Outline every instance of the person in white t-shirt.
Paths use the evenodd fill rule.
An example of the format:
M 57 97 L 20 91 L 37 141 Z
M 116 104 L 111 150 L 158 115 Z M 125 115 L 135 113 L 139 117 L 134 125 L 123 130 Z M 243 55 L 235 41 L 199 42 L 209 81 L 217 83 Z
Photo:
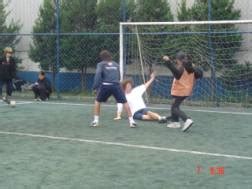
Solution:
M 149 81 L 146 82 L 146 83 L 133 88 L 133 81 L 131 80 L 126 80 L 122 82 L 122 87 L 125 93 L 126 97 L 128 103 L 134 119 L 140 120 L 153 121 L 158 121 L 162 123 L 166 123 L 166 117 L 161 116 L 157 113 L 151 111 L 147 108 L 143 98 L 143 95 L 153 82 L 155 79 L 155 75 L 156 74 L 152 73 Z M 117 105 L 117 117 L 113 119 L 115 120 L 120 120 L 123 107 L 119 102 Z

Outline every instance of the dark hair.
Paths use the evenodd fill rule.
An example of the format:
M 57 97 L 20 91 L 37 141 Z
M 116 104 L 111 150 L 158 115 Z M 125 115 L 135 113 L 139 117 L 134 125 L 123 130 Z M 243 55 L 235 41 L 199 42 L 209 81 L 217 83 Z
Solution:
M 194 71 L 194 70 L 191 57 L 189 56 L 185 53 L 181 51 L 176 54 L 176 59 L 181 61 L 184 67 L 188 73 L 193 73 Z
M 39 74 L 43 76 L 45 76 L 45 72 L 44 71 L 40 71 Z
M 130 83 L 133 87 L 133 80 L 131 79 L 128 79 L 124 80 L 121 84 L 121 85 L 124 91 L 126 88 L 127 84 L 129 84 Z
M 110 52 L 107 50 L 103 50 L 100 52 L 100 56 L 101 60 L 106 61 L 111 61 L 112 60 L 112 56 Z

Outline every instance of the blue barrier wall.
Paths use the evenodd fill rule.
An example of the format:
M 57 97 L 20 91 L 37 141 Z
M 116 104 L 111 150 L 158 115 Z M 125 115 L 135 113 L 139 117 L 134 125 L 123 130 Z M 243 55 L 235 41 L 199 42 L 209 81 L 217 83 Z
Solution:
M 65 73 L 60 73 L 59 75 L 59 79 L 58 86 L 57 86 L 60 91 L 68 91 L 79 90 L 81 87 L 81 74 L 79 73 L 71 73 L 67 72 Z M 37 81 L 38 77 L 38 72 L 28 71 L 21 71 L 17 73 L 17 75 L 18 77 L 28 82 L 33 83 Z M 91 91 L 94 78 L 94 74 L 87 74 L 86 79 L 87 82 L 85 83 L 87 84 L 86 88 Z M 47 72 L 46 75 L 46 76 L 52 83 L 53 78 L 53 74 L 51 72 Z
M 79 91 L 81 88 L 81 73 L 73 73 L 65 72 L 59 74 L 58 88 L 61 92 L 74 91 Z M 159 96 L 163 98 L 167 98 L 170 97 L 170 89 L 172 82 L 172 77 L 164 76 L 158 76 L 153 85 L 152 84 L 151 96 Z M 211 80 L 210 78 L 204 78 L 197 81 L 193 94 L 192 99 L 198 99 L 206 97 L 211 95 L 212 91 Z M 38 72 L 19 71 L 17 75 L 20 78 L 24 80 L 32 83 L 36 82 L 38 76 Z M 252 95 L 252 80 L 247 80 L 249 81 L 244 81 L 237 83 L 237 91 L 245 91 L 248 95 Z M 225 90 L 224 86 L 221 80 L 216 80 L 216 95 L 220 97 L 230 95 L 230 91 Z M 94 74 L 87 74 L 86 79 L 87 83 L 86 89 L 91 92 L 94 78 Z M 139 85 L 141 80 L 140 76 L 133 76 L 130 78 L 134 79 L 135 85 Z M 53 77 L 51 72 L 47 72 L 47 76 L 51 82 Z M 233 90 L 233 97 L 236 96 L 239 98 L 240 93 Z M 162 88 L 160 88 L 160 84 L 162 84 Z

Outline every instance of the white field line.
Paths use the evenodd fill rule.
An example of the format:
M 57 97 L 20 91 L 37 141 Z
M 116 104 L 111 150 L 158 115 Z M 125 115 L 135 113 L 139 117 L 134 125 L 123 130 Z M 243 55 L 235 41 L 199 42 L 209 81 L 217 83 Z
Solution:
M 18 101 L 17 100 L 16 105 L 22 105 L 31 104 L 35 102 L 27 101 Z M 0 108 L 2 106 L 10 106 L 10 105 L 3 102 L 3 103 L 0 104 Z
M 251 160 L 252 160 L 252 157 L 247 156 L 231 155 L 227 154 L 213 153 L 197 151 L 186 150 L 182 149 L 168 148 L 152 146 L 142 145 L 138 145 L 123 143 L 111 142 L 95 140 L 91 140 L 85 139 L 75 138 L 61 137 L 44 135 L 27 133 L 14 132 L 10 132 L 0 131 L 0 135 L 8 135 L 24 137 L 40 138 L 44 139 L 57 140 L 75 142 L 85 143 L 96 144 L 125 147 L 129 148 L 142 149 L 151 150 L 172 152 L 189 154 L 206 156 L 219 157 L 234 159 Z
M 185 108 L 185 110 L 194 112 L 211 113 L 227 114 L 236 115 L 252 115 L 252 112 L 241 112 L 229 111 L 213 110 L 196 109 L 193 109 Z M 76 106 L 93 106 L 93 104 L 79 103 L 69 103 L 53 102 L 39 102 L 37 103 L 44 104 L 55 105 L 59 105 Z M 148 107 L 151 109 L 158 110 L 169 110 L 169 108 L 161 107 L 150 107 L 152 106 Z M 111 107 L 116 108 L 116 103 L 115 105 L 107 104 L 103 104 L 103 106 L 107 107 Z M 34 104 L 36 104 L 35 102 Z

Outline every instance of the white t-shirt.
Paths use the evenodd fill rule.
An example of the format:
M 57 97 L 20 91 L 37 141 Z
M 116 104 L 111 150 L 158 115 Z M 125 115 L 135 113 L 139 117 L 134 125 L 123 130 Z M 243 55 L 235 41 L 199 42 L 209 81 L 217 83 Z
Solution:
M 132 114 L 133 115 L 138 111 L 142 109 L 146 108 L 146 105 L 144 101 L 142 96 L 146 90 L 146 89 L 145 85 L 141 85 L 139 86 L 138 86 L 132 89 L 132 91 L 130 93 L 126 94 L 126 98 L 130 107 Z

